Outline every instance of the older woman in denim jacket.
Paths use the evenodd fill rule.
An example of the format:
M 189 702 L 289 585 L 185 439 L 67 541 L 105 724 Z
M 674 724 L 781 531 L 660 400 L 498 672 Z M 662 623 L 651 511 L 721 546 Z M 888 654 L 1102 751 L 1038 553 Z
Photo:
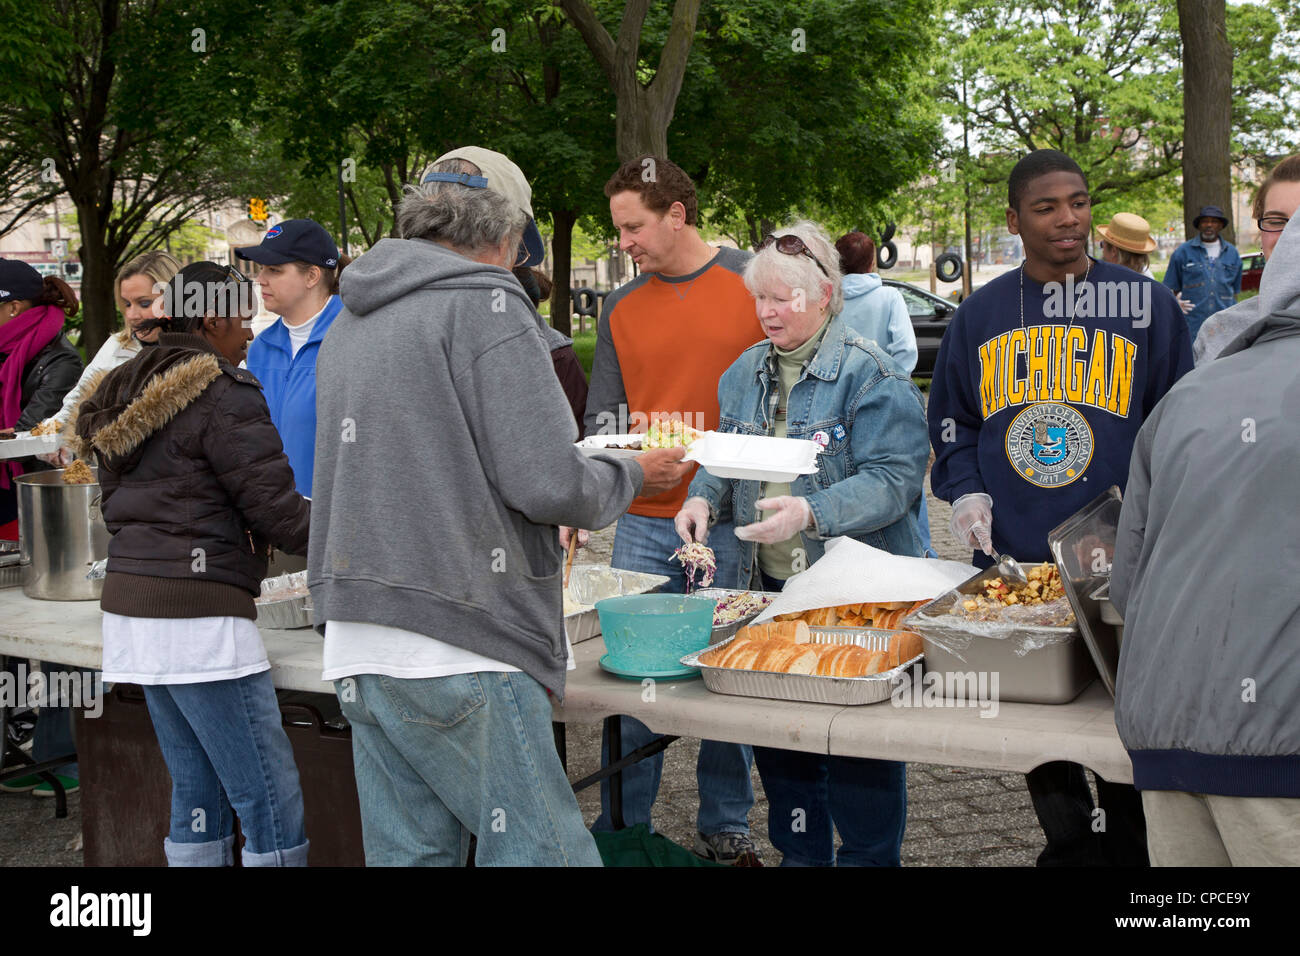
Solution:
M 818 226 L 802 221 L 766 239 L 744 272 L 766 340 L 746 350 L 724 374 L 719 385 L 721 431 L 813 440 L 822 446 L 817 473 L 798 477 L 791 484 L 721 479 L 699 471 L 675 523 L 685 541 L 706 541 L 709 526 L 722 514 L 732 513 L 742 549 L 738 580 L 719 582 L 719 586 L 780 590 L 787 579 L 823 556 L 825 539 L 845 535 L 891 553 L 914 556 L 922 554 L 917 522 L 929 447 L 920 391 L 876 343 L 865 340 L 843 323 L 839 254 Z M 905 765 L 898 762 L 822 755 L 755 747 L 755 758 L 770 804 L 769 839 L 784 854 L 783 865 L 898 865 L 906 814 Z M 837 855 L 832 841 L 836 827 L 843 839 Z

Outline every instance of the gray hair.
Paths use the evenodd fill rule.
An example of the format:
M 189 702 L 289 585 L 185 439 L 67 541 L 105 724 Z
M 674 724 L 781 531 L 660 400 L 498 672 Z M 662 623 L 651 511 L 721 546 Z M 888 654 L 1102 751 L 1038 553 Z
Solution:
M 759 251 L 747 264 L 743 277 L 746 287 L 752 295 L 775 291 L 777 286 L 783 285 L 791 289 L 803 289 L 809 305 L 819 300 L 826 284 L 831 285 L 830 314 L 838 314 L 843 306 L 843 295 L 841 287 L 842 273 L 839 254 L 822 228 L 811 221 L 800 221 L 774 232 L 774 236 L 793 235 L 798 237 L 826 270 L 824 274 L 817 264 L 802 254 L 790 255 L 778 251 L 774 245 Z
M 506 197 L 489 189 L 448 182 L 422 182 L 404 187 L 405 195 L 398 207 L 396 221 L 399 233 L 405 239 L 419 238 L 446 243 L 458 250 L 471 254 L 496 249 L 508 238 L 512 249 L 521 242 L 527 221 L 527 215 Z M 430 172 L 466 173 L 470 175 L 482 175 L 479 167 L 466 160 L 452 159 L 430 166 L 421 177 Z

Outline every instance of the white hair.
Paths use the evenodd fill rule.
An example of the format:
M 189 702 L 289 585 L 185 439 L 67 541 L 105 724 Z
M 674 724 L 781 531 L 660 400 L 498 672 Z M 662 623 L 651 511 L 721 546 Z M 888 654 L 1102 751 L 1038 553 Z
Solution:
M 503 195 L 488 189 L 447 182 L 422 183 L 405 187 L 405 196 L 397 209 L 397 224 L 400 235 L 405 239 L 419 238 L 444 242 L 463 252 L 474 253 L 498 249 L 507 238 L 512 251 L 522 239 L 527 220 L 525 213 Z M 479 167 L 467 160 L 452 159 L 431 166 L 425 173 L 433 171 L 481 175 Z
M 773 245 L 759 251 L 747 264 L 743 276 L 746 287 L 752 295 L 776 292 L 778 286 L 783 285 L 791 289 L 817 290 L 815 295 L 806 291 L 805 296 L 810 304 L 819 301 L 826 285 L 831 287 L 829 314 L 838 314 L 844 305 L 841 287 L 842 273 L 839 253 L 820 226 L 805 220 L 777 230 L 772 234 L 778 237 L 789 235 L 797 236 L 825 269 L 825 273 L 804 254 L 783 254 Z

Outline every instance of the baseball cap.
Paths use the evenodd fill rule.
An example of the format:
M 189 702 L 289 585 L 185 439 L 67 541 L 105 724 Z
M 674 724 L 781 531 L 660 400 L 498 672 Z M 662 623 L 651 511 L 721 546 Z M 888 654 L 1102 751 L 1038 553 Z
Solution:
M 0 258 L 0 303 L 36 300 L 44 290 L 44 282 L 40 273 L 29 264 L 20 260 Z
M 310 219 L 294 219 L 284 221 L 269 228 L 259 245 L 236 248 L 235 253 L 239 258 L 265 265 L 276 265 L 299 261 L 329 269 L 337 268 L 339 253 L 338 248 L 328 233 L 321 225 Z
M 456 182 L 475 188 L 485 188 L 504 196 L 525 213 L 527 217 L 522 244 L 526 259 L 516 265 L 532 266 L 541 264 L 545 256 L 545 248 L 534 218 L 531 202 L 531 189 L 521 169 L 503 154 L 480 147 L 468 146 L 451 150 L 436 159 L 421 178 L 421 183 L 436 182 Z M 482 173 L 477 176 L 460 173 L 445 173 L 432 171 L 433 166 L 452 159 L 464 160 L 478 167 Z

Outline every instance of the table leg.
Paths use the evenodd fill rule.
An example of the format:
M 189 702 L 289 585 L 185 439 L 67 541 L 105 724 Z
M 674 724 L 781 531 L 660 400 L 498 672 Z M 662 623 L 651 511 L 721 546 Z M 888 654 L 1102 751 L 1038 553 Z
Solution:
M 553 721 L 553 732 L 557 753 L 561 761 L 562 766 L 567 774 L 567 753 L 566 728 L 564 722 Z
M 611 806 L 611 820 L 614 830 L 620 830 L 625 828 L 622 806 L 622 771 L 620 766 L 609 776 L 609 791 Z M 621 718 L 618 714 L 606 718 L 605 726 L 609 747 L 610 764 L 615 767 L 622 758 L 621 727 Z

